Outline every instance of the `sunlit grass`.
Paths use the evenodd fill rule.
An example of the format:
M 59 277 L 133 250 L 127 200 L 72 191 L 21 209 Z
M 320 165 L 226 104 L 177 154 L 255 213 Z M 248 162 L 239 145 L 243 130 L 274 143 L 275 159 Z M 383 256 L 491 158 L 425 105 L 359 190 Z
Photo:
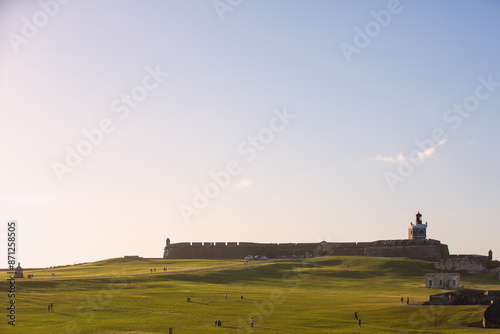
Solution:
M 156 259 L 134 259 L 116 258 L 89 263 L 41 269 L 29 270 L 24 270 L 24 275 L 26 278 L 29 274 L 33 274 L 35 278 L 52 278 L 53 273 L 55 278 L 68 277 L 101 276 L 120 275 L 143 274 L 150 274 L 152 268 L 154 273 L 162 273 L 164 267 L 169 271 L 173 271 L 197 269 L 237 264 L 243 264 L 244 260 L 178 260 Z M 4 279 L 10 276 L 6 271 L 0 271 L 0 278 Z
M 414 260 L 358 257 L 326 257 L 314 259 L 285 261 L 198 272 L 104 278 L 18 280 L 17 311 L 17 324 L 15 328 L 8 328 L 5 320 L 0 325 L 0 332 L 30 333 L 168 333 L 168 327 L 174 328 L 174 333 L 408 333 L 494 333 L 498 331 L 479 328 L 485 306 L 423 306 L 418 304 L 428 300 L 428 295 L 444 291 L 425 289 L 423 274 L 430 269 L 428 262 Z M 101 266 L 102 272 L 122 271 L 115 259 L 78 267 L 71 276 L 86 276 L 95 272 L 93 268 Z M 483 288 L 500 287 L 494 275 L 462 277 L 462 284 Z M 178 268 L 200 268 L 235 263 L 231 261 L 189 260 L 177 262 Z M 361 329 L 353 318 L 357 310 L 362 321 Z M 48 313 L 47 306 L 51 301 L 54 305 L 54 313 Z M 249 317 L 254 317 L 255 327 L 250 329 Z M 214 320 L 222 320 L 222 328 L 214 326 Z M 6 281 L 1 281 L 0 289 L 7 291 Z M 137 264 L 133 264 L 137 270 L 150 269 Z M 406 305 L 406 296 L 410 296 L 410 305 Z M 405 304 L 399 303 L 402 295 L 405 299 Z M 131 264 L 125 261 L 121 265 L 126 267 Z M 157 272 L 163 260 L 158 260 Z

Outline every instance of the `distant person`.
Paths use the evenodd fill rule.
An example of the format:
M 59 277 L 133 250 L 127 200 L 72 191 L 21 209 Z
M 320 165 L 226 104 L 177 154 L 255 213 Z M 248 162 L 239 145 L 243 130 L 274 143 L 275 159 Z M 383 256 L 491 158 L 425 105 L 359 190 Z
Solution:
M 404 298 L 402 296 L 400 300 L 401 302 L 401 304 L 403 304 Z
M 50 303 L 50 312 L 53 312 L 53 303 Z
M 153 269 L 150 269 L 151 274 L 153 271 Z
M 361 327 L 361 319 L 358 319 L 358 326 Z
M 242 299 L 244 299 L 242 295 L 241 298 Z
M 254 323 L 254 322 L 253 318 L 250 319 L 251 327 L 253 327 Z
M 225 293 L 225 299 L 227 299 L 227 293 Z
M 51 274 L 52 278 L 55 277 L 55 274 L 53 273 Z
M 354 319 L 358 319 L 358 315 L 359 311 L 355 311 L 357 312 L 354 312 Z
M 407 304 L 409 304 L 409 297 L 407 297 Z

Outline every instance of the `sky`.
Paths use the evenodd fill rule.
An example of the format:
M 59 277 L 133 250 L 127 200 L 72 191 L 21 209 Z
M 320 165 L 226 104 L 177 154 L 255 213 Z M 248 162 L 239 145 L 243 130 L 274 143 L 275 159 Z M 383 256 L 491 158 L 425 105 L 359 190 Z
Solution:
M 0 212 L 0 244 L 3 254 L 0 267 L 7 268 L 8 222 L 15 221 L 16 260 L 26 268 L 72 264 L 130 255 L 161 258 L 167 237 L 173 242 L 341 242 L 406 239 L 408 226 L 419 210 L 428 224 L 427 238 L 441 240 L 455 254 L 486 254 L 491 248 L 494 258 L 499 258 L 497 209 L 500 196 L 498 147 L 500 143 L 500 69 L 497 61 L 500 54 L 500 4 L 496 1 L 321 1 L 173 0 L 169 1 L 95 0 L 51 0 L 29 1 L 0 0 Z

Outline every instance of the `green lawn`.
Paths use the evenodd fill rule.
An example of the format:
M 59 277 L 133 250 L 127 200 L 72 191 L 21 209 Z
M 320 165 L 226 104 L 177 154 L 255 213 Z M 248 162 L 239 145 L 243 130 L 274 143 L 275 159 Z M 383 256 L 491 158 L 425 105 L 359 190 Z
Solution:
M 16 327 L 7 326 L 7 280 L 2 280 L 0 284 L 5 307 L 0 326 L 0 333 L 167 333 L 170 326 L 176 333 L 387 333 L 498 333 L 498 330 L 485 330 L 480 327 L 485 306 L 423 306 L 418 304 L 427 300 L 429 295 L 445 291 L 425 289 L 423 273 L 429 271 L 429 263 L 415 260 L 359 257 L 324 257 L 315 259 L 273 262 L 197 272 L 99 278 L 21 280 L 17 282 Z M 157 262 L 157 273 L 166 261 L 169 268 L 190 269 L 234 264 L 242 261 L 192 260 L 146 260 L 141 264 L 136 260 L 113 259 L 90 264 L 65 268 L 67 276 L 85 276 L 116 272 L 141 273 Z M 499 281 L 492 275 L 462 276 L 464 286 L 486 289 L 500 289 Z M 361 329 L 353 318 L 357 310 L 362 321 Z M 46 307 L 51 301 L 54 305 L 54 313 L 49 313 Z M 214 327 L 214 320 L 222 320 L 222 327 Z M 255 324 L 252 329 L 249 324 L 252 316 Z M 410 296 L 410 305 L 406 305 L 406 296 Z M 405 299 L 405 304 L 399 303 L 402 295 Z
M 35 278 L 52 278 L 52 272 L 55 278 L 66 277 L 99 276 L 125 275 L 150 273 L 150 269 L 156 269 L 156 273 L 163 272 L 163 268 L 167 268 L 167 272 L 172 271 L 196 269 L 227 265 L 240 264 L 246 262 L 242 260 L 177 260 L 155 259 L 134 259 L 116 258 L 112 259 L 77 265 L 72 265 L 47 269 L 25 270 L 24 275 L 26 278 L 28 274 L 33 274 Z M 0 278 L 4 279 L 10 276 L 5 270 L 0 273 Z

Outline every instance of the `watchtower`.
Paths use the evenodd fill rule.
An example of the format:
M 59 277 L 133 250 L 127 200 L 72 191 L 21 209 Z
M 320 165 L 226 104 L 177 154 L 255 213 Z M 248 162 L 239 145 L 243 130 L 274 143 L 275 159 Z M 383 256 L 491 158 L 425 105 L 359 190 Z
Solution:
M 23 275 L 23 269 L 20 265 L 20 262 L 18 262 L 18 266 L 15 270 L 15 272 L 14 277 L 17 278 L 21 278 L 25 277 Z
M 425 240 L 426 238 L 427 221 L 424 225 L 422 221 L 422 216 L 419 211 L 416 215 L 416 220 L 414 225 L 412 222 L 408 228 L 408 239 L 413 240 Z

